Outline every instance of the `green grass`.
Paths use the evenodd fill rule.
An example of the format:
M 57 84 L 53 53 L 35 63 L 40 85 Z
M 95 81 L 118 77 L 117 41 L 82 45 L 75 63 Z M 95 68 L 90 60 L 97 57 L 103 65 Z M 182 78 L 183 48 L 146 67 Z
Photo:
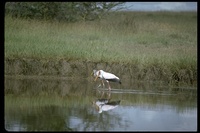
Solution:
M 181 67 L 192 67 L 196 68 L 197 64 L 197 12 L 119 12 L 117 13 L 111 13 L 110 16 L 100 21 L 83 22 L 75 23 L 68 23 L 60 22 L 31 20 L 15 19 L 7 15 L 5 17 L 5 58 L 35 58 L 56 59 L 78 60 L 98 62 L 114 62 L 135 64 L 135 63 L 146 66 L 152 64 L 157 64 L 176 67 L 177 63 Z

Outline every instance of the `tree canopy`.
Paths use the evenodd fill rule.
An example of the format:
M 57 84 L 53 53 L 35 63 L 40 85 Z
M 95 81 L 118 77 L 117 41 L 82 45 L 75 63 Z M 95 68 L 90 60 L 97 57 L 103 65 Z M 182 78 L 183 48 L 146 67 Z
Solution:
M 57 20 L 62 21 L 62 20 L 70 22 L 83 21 L 89 21 L 93 20 L 100 19 L 104 16 L 110 11 L 113 10 L 117 10 L 121 9 L 124 3 L 125 2 L 7 2 L 5 6 L 5 8 L 6 14 L 10 14 L 14 17 L 18 17 L 28 19 L 32 19 L 53 20 Z

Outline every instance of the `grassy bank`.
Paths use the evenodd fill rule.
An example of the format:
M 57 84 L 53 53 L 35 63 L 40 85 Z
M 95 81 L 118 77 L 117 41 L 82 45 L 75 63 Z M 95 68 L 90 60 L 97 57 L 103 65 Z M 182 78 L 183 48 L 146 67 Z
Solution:
M 142 67 L 153 65 L 165 66 L 171 69 L 189 69 L 193 71 L 197 69 L 197 12 L 121 12 L 119 13 L 111 13 L 110 16 L 100 21 L 83 22 L 75 23 L 53 22 L 30 20 L 14 19 L 5 15 L 5 58 L 29 58 L 59 60 L 59 59 L 88 61 L 99 62 L 116 62 L 128 64 L 137 64 Z

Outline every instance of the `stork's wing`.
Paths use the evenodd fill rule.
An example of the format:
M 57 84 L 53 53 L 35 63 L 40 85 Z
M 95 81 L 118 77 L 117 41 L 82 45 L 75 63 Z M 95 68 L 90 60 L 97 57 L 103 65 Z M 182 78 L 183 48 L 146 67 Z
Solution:
M 106 73 L 106 71 L 103 75 L 104 78 L 107 79 L 120 79 L 118 77 L 111 73 Z
M 111 105 L 104 105 L 100 108 L 104 111 L 107 111 L 115 108 L 119 105 L 113 105 L 115 106 Z

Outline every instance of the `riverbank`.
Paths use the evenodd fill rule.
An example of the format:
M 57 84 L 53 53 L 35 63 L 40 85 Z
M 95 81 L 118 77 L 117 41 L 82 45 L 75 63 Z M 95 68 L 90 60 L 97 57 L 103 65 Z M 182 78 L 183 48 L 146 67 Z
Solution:
M 157 65 L 146 67 L 141 67 L 137 65 L 139 64 L 129 64 L 113 63 L 107 62 L 103 63 L 99 62 L 81 61 L 76 60 L 78 61 L 63 60 L 65 59 L 59 60 L 31 59 L 27 59 L 23 58 L 25 59 L 5 59 L 5 75 L 16 76 L 33 76 L 37 77 L 41 76 L 69 78 L 91 78 L 91 73 L 93 69 L 102 69 L 109 72 L 113 73 L 120 77 L 123 82 L 128 82 L 131 80 L 150 81 L 161 81 L 166 82 L 170 84 L 180 84 L 178 83 L 192 85 L 197 83 L 197 71 L 195 70 L 186 69 L 182 69 L 174 71 L 164 66 L 155 66 Z

